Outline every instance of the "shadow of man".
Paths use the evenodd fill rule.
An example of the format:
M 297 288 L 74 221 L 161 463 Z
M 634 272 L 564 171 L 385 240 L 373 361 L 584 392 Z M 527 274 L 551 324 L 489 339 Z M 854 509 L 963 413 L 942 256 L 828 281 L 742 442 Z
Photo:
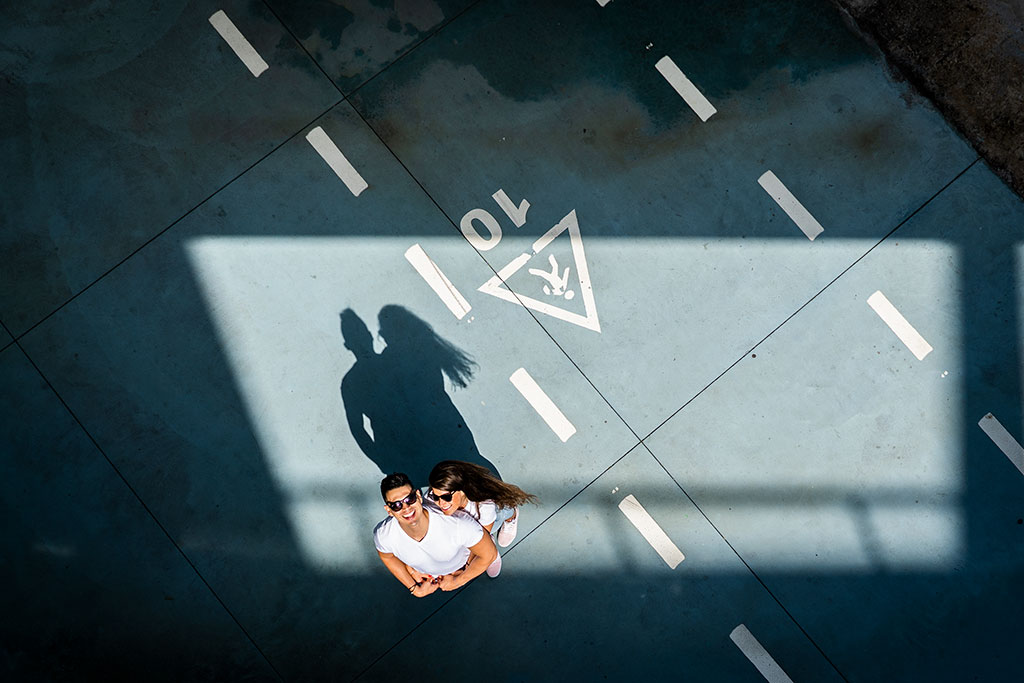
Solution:
M 341 381 L 341 395 L 349 427 L 362 452 L 378 466 L 383 474 L 405 472 L 417 486 L 425 486 L 430 469 L 441 460 L 452 459 L 472 462 L 486 467 L 499 477 L 496 467 L 479 452 L 472 433 L 446 391 L 444 377 L 456 388 L 464 388 L 472 378 L 476 365 L 469 355 L 437 334 L 432 327 L 402 306 L 386 304 L 378 314 L 379 332 L 387 347 L 379 354 L 374 353 L 372 336 L 365 324 L 353 310 L 347 309 L 341 313 L 341 331 L 345 345 L 356 357 L 356 362 Z

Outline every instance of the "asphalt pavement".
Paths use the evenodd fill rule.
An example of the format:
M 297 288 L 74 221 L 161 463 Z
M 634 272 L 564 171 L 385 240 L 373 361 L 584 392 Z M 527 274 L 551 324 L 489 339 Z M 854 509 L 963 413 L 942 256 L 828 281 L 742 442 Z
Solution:
M 38 4 L 0 9 L 0 147 L 5 158 L 0 229 L 0 389 L 4 599 L 0 665 L 16 680 L 383 680 L 416 675 L 504 680 L 889 681 L 1011 680 L 1024 664 L 1016 632 L 1024 606 L 1024 372 L 1024 203 L 1021 199 L 1021 14 L 1019 4 L 789 1 L 458 0 Z M 460 591 L 413 598 L 379 563 L 370 532 L 385 513 L 377 488 L 382 474 L 404 470 L 421 486 L 433 463 L 452 458 L 482 463 L 533 494 L 498 578 L 480 577 Z

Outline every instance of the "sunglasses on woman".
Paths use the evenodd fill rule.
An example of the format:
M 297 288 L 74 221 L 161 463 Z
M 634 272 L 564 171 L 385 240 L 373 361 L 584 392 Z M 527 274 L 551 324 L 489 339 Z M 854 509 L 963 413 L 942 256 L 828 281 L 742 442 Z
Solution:
M 449 492 L 441 494 L 436 493 L 432 490 L 428 491 L 428 496 L 432 499 L 436 501 L 438 500 L 446 502 L 451 502 L 455 492 Z
M 407 497 L 394 501 L 389 501 L 385 500 L 385 502 L 392 511 L 398 512 L 405 506 L 411 506 L 417 502 L 417 492 L 413 491 Z

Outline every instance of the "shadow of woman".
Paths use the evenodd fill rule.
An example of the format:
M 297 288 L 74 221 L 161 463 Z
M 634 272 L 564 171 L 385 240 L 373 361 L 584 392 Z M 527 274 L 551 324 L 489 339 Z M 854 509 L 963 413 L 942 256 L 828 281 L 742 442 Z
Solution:
M 476 365 L 469 355 L 437 334 L 432 327 L 402 306 L 386 304 L 378 314 L 379 333 L 388 346 L 379 354 L 374 353 L 372 337 L 366 325 L 353 310 L 347 309 L 341 313 L 341 331 L 345 345 L 356 357 L 356 362 L 341 381 L 341 395 L 349 427 L 362 452 L 379 467 L 382 473 L 405 472 L 417 486 L 425 485 L 430 469 L 440 460 L 453 459 L 481 464 L 500 476 L 496 468 L 479 452 L 472 433 L 445 389 L 445 376 L 454 388 L 465 388 L 471 379 Z

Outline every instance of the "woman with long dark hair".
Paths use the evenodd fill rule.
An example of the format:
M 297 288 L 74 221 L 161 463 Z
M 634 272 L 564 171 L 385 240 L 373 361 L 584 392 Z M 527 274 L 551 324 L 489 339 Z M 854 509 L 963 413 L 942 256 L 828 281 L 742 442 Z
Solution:
M 537 498 L 519 487 L 501 480 L 484 467 L 473 463 L 455 460 L 447 460 L 439 463 L 430 471 L 428 496 L 441 510 L 446 515 L 452 515 L 461 509 L 473 517 L 490 533 L 496 525 L 498 529 L 497 539 L 500 546 L 507 547 L 516 537 L 519 507 L 527 503 L 537 503 Z M 501 569 L 500 554 L 487 571 L 488 577 L 496 577 Z

